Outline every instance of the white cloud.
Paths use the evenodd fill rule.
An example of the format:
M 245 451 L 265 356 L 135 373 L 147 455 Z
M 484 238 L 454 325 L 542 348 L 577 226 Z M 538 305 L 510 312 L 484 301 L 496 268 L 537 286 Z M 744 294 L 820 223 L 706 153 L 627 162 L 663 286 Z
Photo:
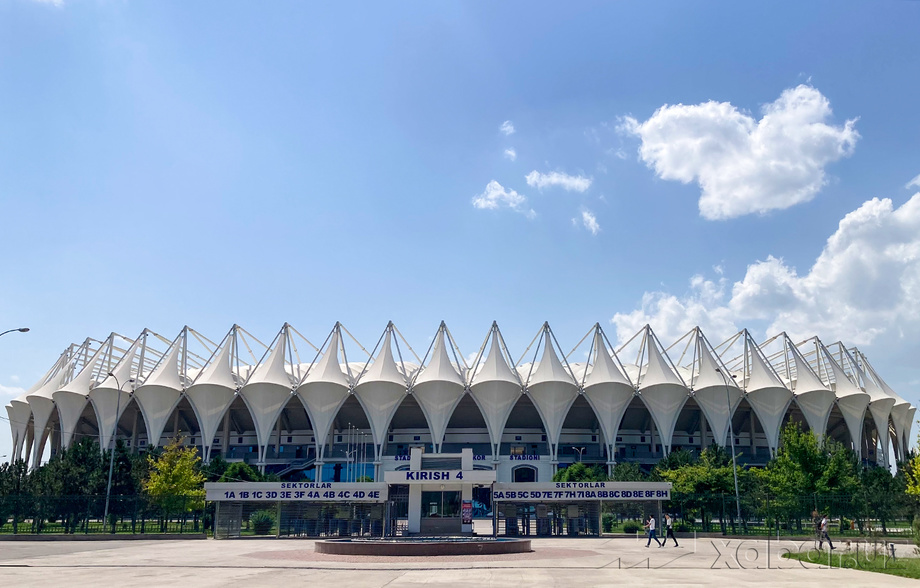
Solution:
M 515 161 L 517 156 L 516 152 L 514 148 L 508 148 L 504 150 L 504 156 L 508 159 L 512 161 Z
M 512 189 L 506 189 L 501 184 L 494 180 L 488 183 L 484 192 L 476 196 L 472 199 L 472 203 L 475 208 L 482 209 L 496 210 L 502 208 L 508 208 L 522 214 L 531 219 L 537 215 L 532 208 L 527 208 L 527 197 L 518 193 Z
M 545 187 L 558 186 L 568 191 L 585 192 L 591 185 L 593 179 L 582 176 L 571 176 L 567 174 L 559 172 L 552 172 L 543 174 L 534 170 L 528 174 L 525 178 L 528 185 L 540 189 Z
M 505 120 L 498 129 L 505 135 L 508 136 L 515 133 L 515 129 L 513 124 L 510 120 Z
M 905 186 L 906 189 L 910 189 L 914 187 L 920 188 L 920 174 L 918 174 L 918 175 L 908 182 Z
M 842 340 L 853 345 L 868 345 L 882 338 L 893 342 L 910 343 L 920 337 L 920 272 L 920 197 L 920 192 L 895 210 L 890 199 L 871 199 L 844 217 L 809 270 L 801 275 L 781 259 L 773 256 L 749 265 L 743 278 L 728 289 L 726 277 L 714 282 L 699 276 L 692 277 L 690 291 L 680 297 L 660 291 L 644 294 L 640 308 L 630 313 L 618 313 L 612 319 L 621 340 L 632 335 L 644 324 L 651 323 L 665 341 L 672 341 L 698 323 L 712 340 L 723 338 L 752 321 L 762 321 L 766 326 L 764 335 L 786 330 L 795 340 L 817 335 L 827 342 Z
M 12 387 L 0 385 L 0 396 L 5 396 L 16 397 L 24 393 L 24 389 L 20 387 Z
M 698 183 L 701 189 L 699 208 L 702 217 L 712 220 L 722 219 L 786 208 L 812 199 L 827 182 L 824 166 L 851 154 L 860 135 L 854 128 L 856 119 L 847 120 L 842 127 L 826 123 L 832 114 L 829 102 L 818 90 L 808 85 L 800 85 L 784 91 L 778 99 L 762 108 L 763 116 L 758 120 L 729 103 L 712 101 L 695 105 L 663 105 L 647 120 L 641 123 L 630 117 L 621 118 L 617 129 L 640 138 L 639 157 L 662 179 Z
M 583 227 L 589 231 L 593 235 L 597 235 L 601 230 L 594 213 L 586 208 L 581 211 L 581 216 L 580 220 Z M 574 224 L 577 226 L 579 220 L 575 219 L 572 219 Z

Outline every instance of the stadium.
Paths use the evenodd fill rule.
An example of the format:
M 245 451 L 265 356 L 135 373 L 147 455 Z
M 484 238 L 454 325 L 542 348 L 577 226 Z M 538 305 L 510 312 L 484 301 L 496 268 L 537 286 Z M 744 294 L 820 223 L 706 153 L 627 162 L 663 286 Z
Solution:
M 791 420 L 854 449 L 864 462 L 890 466 L 907 453 L 915 409 L 884 382 L 861 351 L 839 342 L 826 345 L 817 337 L 795 342 L 783 332 L 758 344 L 746 329 L 714 347 L 697 327 L 666 348 L 648 325 L 615 349 L 598 323 L 569 352 L 563 349 L 546 323 L 517 358 L 508 350 L 497 323 L 493 323 L 477 352 L 464 356 L 443 321 L 420 357 L 390 322 L 370 352 L 338 322 L 318 346 L 286 323 L 267 346 L 236 324 L 217 342 L 186 326 L 173 340 L 146 329 L 134 339 L 113 333 L 103 340 L 90 339 L 69 346 L 36 384 L 8 405 L 15 457 L 29 460 L 32 467 L 82 437 L 94 437 L 107 448 L 115 437 L 137 452 L 181 438 L 207 461 L 218 455 L 229 461 L 244 461 L 286 479 L 341 482 L 383 479 L 383 472 L 407 469 L 410 449 L 421 446 L 426 454 L 457 454 L 471 448 L 477 470 L 494 470 L 498 482 L 548 482 L 556 469 L 577 461 L 609 468 L 619 462 L 636 462 L 647 468 L 677 448 L 697 452 L 712 444 L 734 445 L 740 462 L 752 465 L 767 463 L 778 447 L 782 425 Z

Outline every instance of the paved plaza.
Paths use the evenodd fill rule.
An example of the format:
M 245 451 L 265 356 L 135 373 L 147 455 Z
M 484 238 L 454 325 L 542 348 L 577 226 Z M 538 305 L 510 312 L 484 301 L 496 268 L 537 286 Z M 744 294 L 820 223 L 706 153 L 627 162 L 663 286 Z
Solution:
M 885 586 L 916 585 L 915 581 L 892 576 L 847 569 L 833 569 L 817 564 L 804 564 L 778 557 L 783 551 L 808 548 L 811 544 L 724 539 L 684 539 L 679 548 L 646 548 L 644 539 L 567 539 L 533 539 L 533 552 L 513 555 L 420 558 L 356 557 L 316 554 L 311 540 L 244 539 L 219 541 L 211 540 L 60 542 L 0 542 L 0 586 L 67 586 L 71 588 L 107 586 L 266 586 L 315 584 L 321 586 L 367 588 L 411 586 L 477 586 L 527 588 L 534 586 L 561 586 L 572 588 L 621 585 L 636 586 L 692 586 L 715 585 L 828 586 L 830 582 L 856 586 Z M 833 557 L 855 558 L 855 548 L 842 545 Z M 908 555 L 913 547 L 901 545 L 898 556 Z

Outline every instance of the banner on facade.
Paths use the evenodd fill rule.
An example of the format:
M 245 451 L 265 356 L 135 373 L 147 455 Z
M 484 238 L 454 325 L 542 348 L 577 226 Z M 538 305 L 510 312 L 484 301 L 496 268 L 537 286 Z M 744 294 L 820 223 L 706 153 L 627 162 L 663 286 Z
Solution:
M 461 504 L 461 524 L 472 524 L 473 520 L 473 505 L 471 500 L 463 500 Z
M 346 483 L 324 482 L 231 482 L 221 483 L 205 483 L 206 500 L 213 501 L 294 501 L 335 503 L 350 502 L 386 502 L 388 494 L 388 486 L 384 483 Z
M 412 471 L 384 471 L 384 481 L 388 484 L 492 484 L 496 478 L 496 472 L 492 470 L 416 470 Z
M 518 502 L 592 500 L 631 501 L 670 500 L 671 483 L 667 482 L 556 482 L 538 483 L 502 483 L 493 485 L 493 501 L 514 501 Z

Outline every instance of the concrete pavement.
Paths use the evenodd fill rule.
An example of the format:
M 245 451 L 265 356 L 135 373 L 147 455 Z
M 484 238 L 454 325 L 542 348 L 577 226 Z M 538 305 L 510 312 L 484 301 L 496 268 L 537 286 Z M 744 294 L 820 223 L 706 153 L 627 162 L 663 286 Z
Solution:
M 348 587 L 453 586 L 482 586 L 520 588 L 535 586 L 561 586 L 572 588 L 621 585 L 638 586 L 652 585 L 695 586 L 719 585 L 826 586 L 831 582 L 865 586 L 916 585 L 915 581 L 880 574 L 801 563 L 779 557 L 786 550 L 811 549 L 811 543 L 769 542 L 761 540 L 681 539 L 681 547 L 646 548 L 644 539 L 583 539 L 547 538 L 533 540 L 534 551 L 528 554 L 421 558 L 356 557 L 315 554 L 312 540 L 243 539 L 218 541 L 42 542 L 0 543 L 0 586 L 65 586 L 74 588 L 108 586 L 161 586 L 165 584 L 189 586 L 276 586 L 280 583 L 313 584 Z M 874 555 L 852 545 L 849 552 L 839 548 L 832 556 L 852 563 Z

